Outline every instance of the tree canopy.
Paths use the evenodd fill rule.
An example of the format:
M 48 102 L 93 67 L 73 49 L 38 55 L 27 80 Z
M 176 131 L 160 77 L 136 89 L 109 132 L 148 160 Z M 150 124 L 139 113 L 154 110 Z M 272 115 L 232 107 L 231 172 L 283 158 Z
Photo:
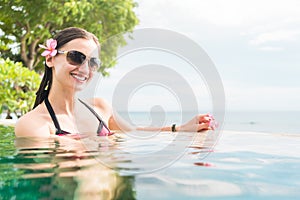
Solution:
M 33 107 L 35 99 L 35 93 L 39 86 L 40 82 L 40 76 L 34 71 L 32 71 L 25 67 L 23 65 L 21 62 L 13 62 L 8 58 L 6 59 L 0 58 L 0 113 L 2 113 L 3 109 L 8 111 L 7 118 L 10 118 L 10 113 L 14 113 L 18 117 L 29 111 Z
M 52 38 L 54 34 L 64 28 L 72 26 L 83 28 L 90 32 L 94 33 L 99 39 L 101 43 L 111 36 L 125 32 L 130 32 L 139 23 L 133 8 L 138 6 L 133 0 L 83 0 L 79 1 L 75 0 L 29 0 L 25 1 L 19 0 L 0 0 L 0 49 L 1 57 L 9 57 L 15 61 L 22 61 L 29 69 L 38 71 L 43 66 L 40 54 L 41 50 L 37 44 L 45 43 L 46 39 Z M 114 45 L 110 44 L 109 47 L 102 47 L 101 58 L 103 65 L 101 72 L 106 75 L 106 69 L 112 67 L 115 63 L 113 61 L 116 55 L 118 47 L 124 44 L 125 40 L 121 37 Z

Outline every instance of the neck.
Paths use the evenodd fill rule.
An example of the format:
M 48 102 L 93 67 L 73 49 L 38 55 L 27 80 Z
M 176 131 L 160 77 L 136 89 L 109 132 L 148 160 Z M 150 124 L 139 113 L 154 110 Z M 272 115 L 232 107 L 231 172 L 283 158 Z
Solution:
M 56 114 L 64 114 L 73 115 L 75 106 L 75 91 L 73 90 L 69 90 L 58 87 L 54 84 L 53 84 L 49 93 L 49 94 L 48 98 L 52 106 L 55 110 Z

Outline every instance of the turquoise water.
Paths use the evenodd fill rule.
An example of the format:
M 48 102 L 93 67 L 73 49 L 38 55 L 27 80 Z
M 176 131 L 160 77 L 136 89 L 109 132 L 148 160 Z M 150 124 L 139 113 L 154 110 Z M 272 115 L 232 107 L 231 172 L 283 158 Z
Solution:
M 299 199 L 300 195 L 300 135 L 293 126 L 294 132 L 281 131 L 275 132 L 279 128 L 263 127 L 271 119 L 257 119 L 255 123 L 250 123 L 248 127 L 259 126 L 270 131 L 258 132 L 244 127 L 244 131 L 240 131 L 238 127 L 233 126 L 234 131 L 222 131 L 220 137 L 211 131 L 198 134 L 188 133 L 159 133 L 133 132 L 126 134 L 118 134 L 109 138 L 102 137 L 88 138 L 75 142 L 61 137 L 57 139 L 15 139 L 11 129 L 1 129 L 0 140 L 0 199 Z M 243 125 L 242 121 L 249 122 L 248 115 L 235 124 Z M 294 121 L 286 120 L 295 127 Z M 227 126 L 232 122 L 227 121 Z

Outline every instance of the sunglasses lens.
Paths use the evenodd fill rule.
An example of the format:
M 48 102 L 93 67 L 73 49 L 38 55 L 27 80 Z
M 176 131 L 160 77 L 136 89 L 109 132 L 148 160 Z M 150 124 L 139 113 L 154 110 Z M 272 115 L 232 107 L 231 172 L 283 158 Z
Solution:
M 84 60 L 85 62 L 86 56 L 80 52 L 76 51 L 69 51 L 67 54 L 67 59 L 70 64 L 75 65 L 79 65 L 83 64 Z
M 87 57 L 82 53 L 81 52 L 72 50 L 67 52 L 67 56 L 66 57 L 68 62 L 72 65 L 80 66 L 81 65 L 85 62 Z M 95 71 L 99 69 L 101 64 L 101 63 L 100 59 L 96 58 L 97 57 L 93 57 L 89 59 L 88 63 L 91 70 Z M 63 53 L 65 52 L 60 52 Z
M 93 71 L 94 70 L 98 70 L 100 68 L 101 62 L 98 58 L 96 58 L 92 57 L 89 62 L 89 64 Z

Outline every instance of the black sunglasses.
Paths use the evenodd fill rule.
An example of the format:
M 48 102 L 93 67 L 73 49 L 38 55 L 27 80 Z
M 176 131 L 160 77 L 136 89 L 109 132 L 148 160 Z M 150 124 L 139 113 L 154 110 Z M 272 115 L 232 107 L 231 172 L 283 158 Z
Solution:
M 80 52 L 75 50 L 65 51 L 58 50 L 57 52 L 61 54 L 65 54 L 66 56 L 66 58 L 69 64 L 77 66 L 79 66 L 83 64 L 87 61 L 88 61 L 88 64 L 92 71 L 95 71 L 99 69 L 101 65 L 101 63 L 100 59 L 95 57 L 91 57 L 90 59 L 87 59 L 87 56 Z

